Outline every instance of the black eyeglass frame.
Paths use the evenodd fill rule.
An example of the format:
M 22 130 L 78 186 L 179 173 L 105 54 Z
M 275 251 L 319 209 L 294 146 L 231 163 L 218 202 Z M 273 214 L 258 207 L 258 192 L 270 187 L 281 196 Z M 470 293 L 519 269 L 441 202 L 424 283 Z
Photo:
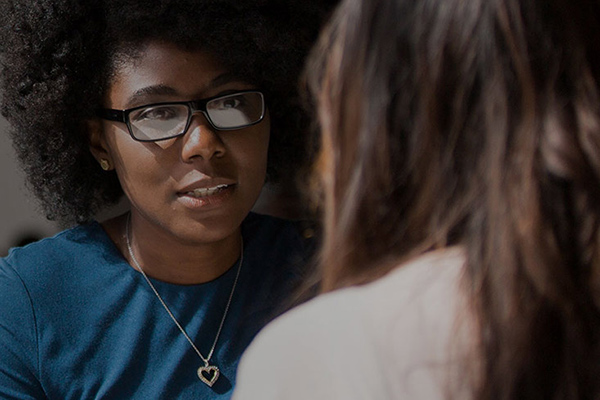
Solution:
M 100 109 L 98 113 L 99 117 L 107 120 L 125 123 L 128 129 L 129 134 L 134 140 L 142 142 L 157 142 L 183 136 L 188 130 L 194 114 L 199 111 L 203 113 L 206 119 L 213 128 L 220 131 L 228 131 L 241 129 L 255 125 L 259 123 L 263 120 L 266 113 L 265 94 L 258 90 L 244 90 L 231 93 L 219 95 L 204 99 L 197 100 L 153 103 L 122 110 L 105 108 Z M 161 106 L 164 105 L 186 105 L 188 108 L 188 116 L 186 124 L 182 132 L 167 137 L 156 139 L 139 139 L 134 136 L 129 117 L 130 113 L 140 109 L 151 107 Z M 261 96 L 262 104 L 262 110 L 260 118 L 256 121 L 249 124 L 228 128 L 217 127 L 210 117 L 207 108 L 207 104 L 215 99 L 225 98 L 246 93 L 256 93 Z

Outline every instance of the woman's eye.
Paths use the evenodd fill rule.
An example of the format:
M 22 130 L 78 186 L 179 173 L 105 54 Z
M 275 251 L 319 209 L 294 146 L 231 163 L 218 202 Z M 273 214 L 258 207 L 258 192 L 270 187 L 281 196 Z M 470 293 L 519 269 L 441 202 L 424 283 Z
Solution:
M 239 96 L 235 96 L 237 97 L 229 97 L 218 100 L 216 102 L 212 108 L 224 110 L 225 109 L 236 109 L 240 108 L 243 104 Z
M 237 108 L 240 104 L 241 102 L 236 98 L 228 98 L 223 101 L 223 108 Z
M 176 109 L 172 107 L 155 107 L 144 110 L 137 116 L 136 120 L 167 120 L 178 117 L 178 113 Z

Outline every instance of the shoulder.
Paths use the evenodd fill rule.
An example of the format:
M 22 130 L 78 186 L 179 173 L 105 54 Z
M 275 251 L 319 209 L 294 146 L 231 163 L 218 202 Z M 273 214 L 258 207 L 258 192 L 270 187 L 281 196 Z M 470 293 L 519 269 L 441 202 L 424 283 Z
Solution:
M 10 249 L 9 254 L 6 258 L 16 258 L 29 256 L 40 253 L 45 253 L 57 252 L 66 248 L 96 241 L 98 238 L 106 236 L 100 225 L 95 221 L 87 224 L 79 225 L 62 231 L 51 237 L 45 238 L 22 247 L 17 247 Z
M 441 312 L 440 308 L 449 307 L 459 301 L 461 280 L 465 258 L 461 249 L 453 248 L 424 255 L 397 268 L 384 277 L 372 283 L 343 289 L 319 296 L 280 317 L 266 328 L 261 335 L 274 337 L 278 335 L 287 336 L 287 332 L 304 339 L 308 335 L 326 334 L 337 331 L 345 331 L 343 324 L 355 324 L 367 321 L 378 326 L 382 323 L 394 327 L 400 317 L 427 320 L 432 324 L 439 320 L 438 315 L 431 314 Z M 312 324 L 303 324 L 311 320 Z
M 245 393 L 254 393 L 254 373 L 274 374 L 278 384 L 269 390 L 282 391 L 264 399 L 275 398 L 285 390 L 300 393 L 296 398 L 347 398 L 351 399 L 374 398 L 392 398 L 401 394 L 414 398 L 436 398 L 432 394 L 410 393 L 410 386 L 423 381 L 431 386 L 432 374 L 413 374 L 419 366 L 424 367 L 445 351 L 455 321 L 464 256 L 459 249 L 450 249 L 422 256 L 396 269 L 386 276 L 368 285 L 343 289 L 317 298 L 280 317 L 262 331 L 243 357 L 238 378 L 239 399 L 253 398 Z M 412 373 L 410 382 L 399 388 L 395 378 Z M 300 376 L 310 377 L 312 384 L 307 385 Z
M 81 260 L 93 258 L 97 255 L 104 254 L 111 245 L 110 239 L 106 235 L 98 223 L 94 222 L 89 224 L 77 226 L 61 232 L 52 237 L 46 238 L 23 247 L 13 248 L 0 264 L 0 269 L 5 270 L 10 269 L 24 281 L 42 281 L 53 276 L 57 279 L 68 279 L 75 265 L 79 265 Z M 61 271 L 64 271 L 64 276 L 61 276 Z
M 465 360 L 471 355 L 472 329 L 472 315 L 463 285 L 465 271 L 466 257 L 462 249 L 456 247 L 429 253 L 415 259 L 397 269 L 384 278 L 362 288 L 363 293 L 356 296 L 366 298 L 361 303 L 370 303 L 369 312 L 365 312 L 362 324 L 374 343 L 372 350 L 378 356 L 378 366 L 394 372 L 394 379 L 388 379 L 386 383 L 391 393 L 401 393 L 403 397 L 418 399 L 445 399 L 448 389 L 457 394 L 460 389 L 453 379 L 463 369 Z
M 78 255 L 74 253 L 85 243 L 89 244 L 96 228 L 92 225 L 88 226 L 81 226 L 63 231 L 52 237 L 43 239 L 25 246 L 12 248 L 7 256 L 0 259 L 0 283 L 12 287 L 16 290 L 20 286 L 27 287 L 29 283 L 47 274 L 51 276 L 57 272 L 53 267 L 63 267 L 69 259 L 75 259 Z
M 309 242 L 312 237 L 314 232 L 312 224 L 306 221 L 299 221 L 283 219 L 278 217 L 251 212 L 244 221 L 242 227 L 244 235 L 250 237 L 255 241 L 271 241 L 275 239 L 284 240 L 295 242 Z
M 313 238 L 305 238 L 302 232 L 303 223 L 260 214 L 252 213 L 246 219 L 242 226 L 244 242 L 244 264 L 248 266 L 242 274 L 241 279 L 246 286 L 253 288 L 252 295 L 253 303 L 261 310 L 266 307 L 271 308 L 275 305 L 274 315 L 279 315 L 283 310 L 287 309 L 294 300 L 294 294 L 302 284 L 310 269 L 314 248 Z
M 63 299 L 71 296 L 76 297 L 71 290 L 64 290 L 64 286 L 75 284 L 85 277 L 77 277 L 75 264 L 90 248 L 89 244 L 96 233 L 93 226 L 85 226 L 64 231 L 51 238 L 44 239 L 26 246 L 11 249 L 8 256 L 0 259 L 0 342 L 0 397 L 12 393 L 28 394 L 37 393 L 30 398 L 43 398 L 39 380 L 41 374 L 39 360 L 41 330 L 45 320 L 44 311 L 53 310 L 58 302 L 53 300 L 58 298 Z
M 245 256 L 250 260 L 255 259 L 256 263 L 265 268 L 273 268 L 277 271 L 281 271 L 284 266 L 291 266 L 301 268 L 307 263 L 314 251 L 314 239 L 305 234 L 306 224 L 296 221 L 292 221 L 265 215 L 250 213 L 242 225 L 245 250 Z

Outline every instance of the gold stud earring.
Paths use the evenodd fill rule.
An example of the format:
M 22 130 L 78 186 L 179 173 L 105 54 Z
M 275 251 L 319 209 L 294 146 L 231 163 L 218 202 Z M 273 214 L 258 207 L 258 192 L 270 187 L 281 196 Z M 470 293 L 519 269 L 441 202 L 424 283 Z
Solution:
M 111 167 L 109 162 L 108 160 L 103 158 L 104 159 L 100 159 L 100 164 L 101 168 L 105 171 L 108 171 L 110 168 Z

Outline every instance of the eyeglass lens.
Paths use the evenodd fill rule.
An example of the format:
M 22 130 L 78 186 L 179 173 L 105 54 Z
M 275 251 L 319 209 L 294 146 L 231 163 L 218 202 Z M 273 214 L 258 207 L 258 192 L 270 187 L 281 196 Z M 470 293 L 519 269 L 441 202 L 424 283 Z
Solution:
M 185 104 L 161 104 L 163 105 L 150 106 L 132 111 L 129 115 L 129 123 L 133 136 L 139 140 L 150 141 L 177 136 L 184 133 L 192 109 Z M 258 92 L 249 92 L 229 95 L 213 99 L 206 104 L 206 114 L 212 125 L 218 129 L 239 129 L 253 124 L 261 120 L 264 112 L 263 96 Z

